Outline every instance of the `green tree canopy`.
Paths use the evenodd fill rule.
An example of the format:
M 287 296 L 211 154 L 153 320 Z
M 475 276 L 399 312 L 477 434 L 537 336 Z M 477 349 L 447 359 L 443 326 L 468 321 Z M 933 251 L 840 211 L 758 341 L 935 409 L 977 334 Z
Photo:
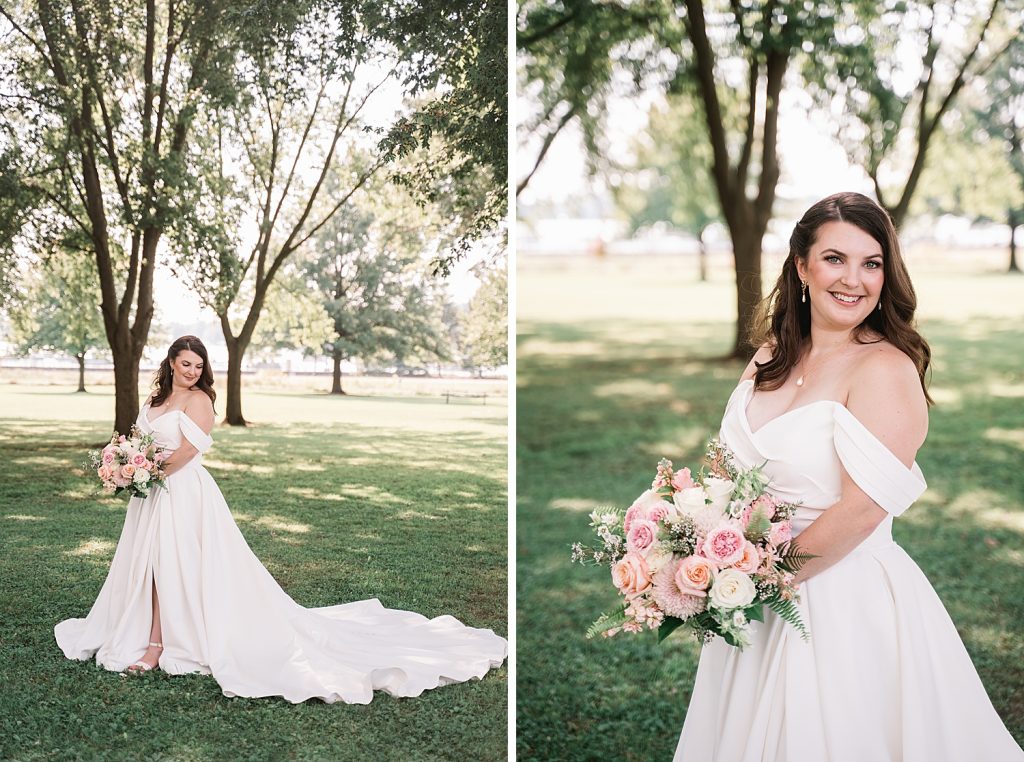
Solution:
M 94 263 L 88 251 L 67 251 L 51 257 L 48 263 L 29 268 L 19 279 L 18 288 L 8 311 L 11 327 L 10 339 L 20 353 L 25 354 L 41 350 L 66 354 L 76 359 L 79 367 L 78 392 L 86 392 L 84 379 L 85 361 L 89 353 L 104 352 L 107 348 L 102 317 L 99 307 L 99 295 Z

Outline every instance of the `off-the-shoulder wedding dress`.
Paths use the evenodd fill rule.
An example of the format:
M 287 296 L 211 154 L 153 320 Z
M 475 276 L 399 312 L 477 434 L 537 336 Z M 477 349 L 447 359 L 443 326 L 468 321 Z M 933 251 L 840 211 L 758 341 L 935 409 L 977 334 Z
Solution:
M 184 468 L 168 477 L 166 489 L 154 489 L 148 498 L 132 498 L 107 579 L 86 619 L 66 619 L 55 627 L 56 641 L 68 658 L 83 660 L 94 657 L 105 668 L 121 672 L 145 653 L 152 620 L 152 583 L 155 579 L 161 614 L 163 650 L 158 667 L 172 674 L 198 672 L 214 675 L 226 696 L 281 696 L 293 703 L 316 697 L 327 702 L 370 703 L 375 689 L 406 698 L 445 684 L 479 678 L 504 661 L 508 643 L 490 630 L 470 628 L 449 615 L 428 619 L 416 613 L 384 608 L 377 598 L 310 610 L 299 605 L 281 589 L 244 540 L 214 479 L 201 464 L 213 440 L 181 410 L 167 411 L 150 422 L 146 405 L 136 421 L 141 430 L 154 433 L 158 446 L 174 450 L 186 439 L 200 451 Z
M 741 652 L 718 638 L 704 647 L 675 760 L 689 762 L 912 762 L 1023 761 L 1024 754 L 997 715 L 949 615 L 921 570 L 891 536 L 892 521 L 921 495 L 927 486 L 916 463 L 909 470 L 841 404 L 824 400 L 793 409 L 752 432 L 745 412 L 753 392 L 752 380 L 741 381 L 729 400 L 719 434 L 744 468 L 764 464 L 773 492 L 787 502 L 801 503 L 792 522 L 795 536 L 840 497 L 842 467 L 869 497 L 890 514 L 874 533 L 844 559 L 801 584 L 801 614 L 811 633 L 809 642 L 770 611 L 763 623 L 753 622 L 752 644 Z

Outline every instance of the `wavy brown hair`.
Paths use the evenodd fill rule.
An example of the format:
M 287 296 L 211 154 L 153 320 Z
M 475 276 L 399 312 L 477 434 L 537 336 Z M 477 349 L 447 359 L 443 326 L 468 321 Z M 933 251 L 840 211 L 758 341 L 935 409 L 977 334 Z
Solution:
M 796 225 L 790 240 L 790 250 L 773 290 L 760 306 L 752 327 L 751 335 L 754 348 L 766 343 L 772 348 L 772 359 L 758 364 L 753 381 L 756 389 L 772 390 L 780 387 L 807 348 L 810 334 L 810 302 L 801 302 L 801 283 L 796 264 L 798 258 L 806 264 L 812 246 L 822 225 L 834 221 L 852 224 L 869 235 L 881 246 L 884 281 L 880 298 L 881 310 L 875 309 L 853 331 L 854 341 L 863 344 L 886 340 L 914 360 L 928 404 L 932 403 L 926 387 L 926 374 L 929 368 L 931 353 L 929 345 L 915 328 L 914 316 L 917 304 L 916 295 L 902 256 L 896 230 L 887 212 L 871 199 L 859 193 L 843 192 L 828 197 L 811 206 Z
M 150 402 L 151 407 L 159 407 L 167 398 L 170 394 L 172 385 L 171 376 L 171 362 L 181 351 L 188 350 L 194 352 L 202 358 L 203 368 L 201 375 L 194 387 L 206 393 L 215 404 L 216 394 L 213 388 L 214 381 L 207 351 L 203 343 L 198 337 L 191 335 L 185 335 L 175 340 L 168 349 L 166 357 L 162 361 L 155 374 L 153 384 L 156 390 L 153 395 Z

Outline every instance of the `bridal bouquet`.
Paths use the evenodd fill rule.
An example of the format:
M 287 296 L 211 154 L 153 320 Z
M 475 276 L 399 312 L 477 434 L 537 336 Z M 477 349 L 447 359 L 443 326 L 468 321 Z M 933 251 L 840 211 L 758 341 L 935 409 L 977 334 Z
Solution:
M 589 516 L 599 544 L 592 546 L 572 545 L 572 561 L 610 566 L 612 581 L 623 598 L 621 609 L 613 615 L 603 615 L 588 629 L 587 637 L 658 629 L 659 641 L 683 624 L 705 642 L 717 634 L 739 649 L 750 644 L 749 627 L 752 620 L 762 621 L 767 606 L 807 638 L 808 634 L 799 614 L 794 575 L 811 556 L 801 552 L 791 537 L 791 518 L 796 505 L 781 503 L 767 493 L 768 481 L 761 468 L 739 469 L 727 447 L 712 439 L 706 453 L 712 472 L 693 477 L 689 468 L 674 470 L 671 461 L 660 460 L 653 484 L 622 514 L 619 510 L 595 511 Z
M 160 465 L 171 453 L 156 445 L 152 433 L 145 433 L 133 426 L 129 436 L 120 435 L 115 431 L 109 443 L 102 450 L 91 453 L 91 463 L 107 492 L 115 494 L 127 491 L 134 497 L 147 497 L 152 487 L 162 487 L 167 476 Z

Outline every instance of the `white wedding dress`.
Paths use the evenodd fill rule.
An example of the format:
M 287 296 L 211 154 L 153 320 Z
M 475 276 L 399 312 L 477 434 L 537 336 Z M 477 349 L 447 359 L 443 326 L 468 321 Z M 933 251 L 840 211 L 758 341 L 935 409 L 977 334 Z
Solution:
M 166 489 L 154 489 L 148 498 L 130 499 L 125 522 L 106 581 L 86 619 L 66 619 L 54 627 L 57 643 L 69 659 L 91 659 L 110 670 L 121 671 L 139 659 L 146 651 L 152 619 L 151 586 L 155 578 L 160 606 L 164 649 L 158 667 L 171 674 L 211 673 L 227 696 L 259 697 L 280 696 L 295 704 L 314 697 L 327 702 L 370 703 L 375 689 L 405 698 L 442 685 L 481 677 L 490 669 L 502 665 L 508 643 L 490 630 L 469 628 L 450 615 L 429 619 L 412 612 L 384 608 L 376 598 L 324 608 L 305 609 L 288 596 L 254 555 L 239 530 L 216 483 L 201 463 L 213 440 L 182 411 L 168 411 L 149 423 L 146 405 L 136 421 L 142 430 L 154 433 L 158 445 L 175 450 L 184 437 L 200 451 L 189 464 L 168 478 Z
M 921 570 L 891 537 L 892 520 L 910 506 L 927 487 L 918 465 L 908 469 L 841 404 L 824 400 L 793 409 L 752 432 L 746 414 L 754 382 L 742 381 L 729 400 L 719 435 L 743 468 L 763 464 L 771 482 L 770 491 L 788 502 L 802 503 L 793 520 L 796 535 L 840 497 L 841 465 L 864 492 L 890 514 L 870 537 L 840 562 L 801 584 L 800 610 L 811 635 L 808 642 L 770 611 L 764 623 L 753 622 L 753 644 L 740 652 L 717 637 L 702 650 L 693 693 L 675 755 L 676 762 L 1022 762 L 1024 755 L 995 711 L 948 614 Z

